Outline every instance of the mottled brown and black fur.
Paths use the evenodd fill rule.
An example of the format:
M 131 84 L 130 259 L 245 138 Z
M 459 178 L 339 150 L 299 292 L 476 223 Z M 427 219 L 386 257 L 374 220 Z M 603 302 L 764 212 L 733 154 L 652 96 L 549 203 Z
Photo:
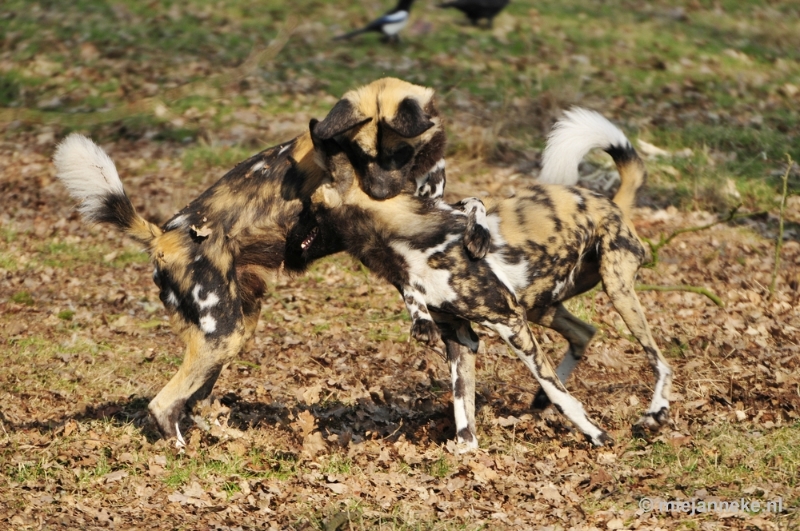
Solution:
M 58 176 L 81 205 L 80 209 L 88 221 L 110 223 L 146 246 L 155 267 L 153 277 L 174 328 L 186 345 L 183 363 L 175 375 L 148 405 L 161 433 L 182 440 L 178 425 L 185 410 L 208 395 L 225 364 L 234 358 L 254 331 L 271 272 L 282 266 L 287 272 L 301 272 L 312 260 L 344 249 L 340 238 L 310 207 L 310 196 L 318 187 L 332 179 L 319 160 L 308 132 L 290 141 L 265 150 L 245 160 L 160 227 L 138 215 L 125 192 L 114 165 L 107 155 L 87 138 L 74 134 L 60 144 L 54 157 Z M 323 133 L 347 146 L 370 183 L 384 183 L 389 177 L 396 187 L 373 186 L 370 190 L 379 198 L 402 192 L 425 194 L 433 202 L 444 186 L 443 161 L 444 135 L 433 99 L 433 91 L 394 79 L 382 79 L 346 94 L 325 119 Z M 358 121 L 342 120 L 343 115 L 352 118 L 357 111 Z
M 597 446 L 609 440 L 607 434 L 588 418 L 581 404 L 567 393 L 563 383 L 594 333 L 593 328 L 570 314 L 562 302 L 589 289 L 602 280 L 604 288 L 631 331 L 642 344 L 658 379 L 653 401 L 640 423 L 651 428 L 667 420 L 671 371 L 652 338 L 634 290 L 635 275 L 645 252 L 628 218 L 636 192 L 644 180 L 644 165 L 623 134 L 598 115 L 575 113 L 576 133 L 567 129 L 555 142 L 573 134 L 596 133 L 591 141 L 613 156 L 622 177 L 622 186 L 613 201 L 579 187 L 547 184 L 533 185 L 509 200 L 486 201 L 486 221 L 491 233 L 491 244 L 485 258 L 476 260 L 465 251 L 461 238 L 473 216 L 407 193 L 379 202 L 365 192 L 361 173 L 337 143 L 313 140 L 325 159 L 334 182 L 322 186 L 312 197 L 322 216 L 326 216 L 348 251 L 400 290 L 414 322 L 429 312 L 442 327 L 451 363 L 458 441 L 476 447 L 474 416 L 474 361 L 461 345 L 476 350 L 477 344 L 467 322 L 477 322 L 497 331 L 538 379 L 547 397 Z M 556 371 L 538 348 L 526 321 L 530 320 L 559 331 L 570 342 L 570 352 Z

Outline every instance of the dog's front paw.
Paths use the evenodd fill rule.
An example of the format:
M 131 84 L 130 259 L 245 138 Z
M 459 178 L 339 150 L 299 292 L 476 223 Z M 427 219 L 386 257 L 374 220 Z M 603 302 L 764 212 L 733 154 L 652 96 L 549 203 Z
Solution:
M 634 436 L 638 438 L 647 439 L 649 435 L 658 431 L 663 426 L 669 422 L 669 410 L 667 407 L 663 407 L 657 412 L 650 412 L 643 415 L 632 427 L 632 432 Z
M 471 258 L 476 260 L 484 258 L 488 251 L 490 246 L 491 238 L 490 232 L 485 226 L 477 224 L 469 224 L 464 235 L 464 245 L 468 252 Z
M 412 337 L 416 340 L 432 346 L 437 344 L 441 338 L 441 333 L 437 325 L 433 321 L 426 319 L 418 319 L 413 322 L 411 332 Z
M 586 433 L 586 438 L 590 441 L 592 445 L 596 447 L 613 446 L 615 443 L 614 439 L 604 430 L 600 430 L 598 434 L 591 436 Z

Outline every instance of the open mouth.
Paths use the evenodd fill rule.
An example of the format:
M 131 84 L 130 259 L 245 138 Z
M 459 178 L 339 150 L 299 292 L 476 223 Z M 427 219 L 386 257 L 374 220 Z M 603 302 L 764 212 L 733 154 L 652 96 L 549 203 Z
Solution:
M 318 234 L 318 227 L 314 227 L 302 242 L 300 246 L 302 250 L 307 250 L 311 245 L 317 236 Z

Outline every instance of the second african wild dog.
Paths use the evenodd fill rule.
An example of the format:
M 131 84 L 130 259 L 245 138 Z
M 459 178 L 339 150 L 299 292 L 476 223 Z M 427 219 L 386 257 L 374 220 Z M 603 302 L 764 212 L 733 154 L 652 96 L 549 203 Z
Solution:
M 145 246 L 155 267 L 153 276 L 174 328 L 187 346 L 181 367 L 147 406 L 163 436 L 176 436 L 180 447 L 183 443 L 178 424 L 184 412 L 196 402 L 208 396 L 225 364 L 236 356 L 255 329 L 260 311 L 260 302 L 273 271 L 281 267 L 290 272 L 301 272 L 312 260 L 344 249 L 341 240 L 310 208 L 310 193 L 331 178 L 315 154 L 309 133 L 263 151 L 242 162 L 160 227 L 138 215 L 125 192 L 113 161 L 89 139 L 75 133 L 58 145 L 54 158 L 58 176 L 73 197 L 81 202 L 80 211 L 88 221 L 110 223 Z M 352 148 L 362 153 L 363 173 L 367 183 L 393 183 L 389 187 L 376 184 L 368 188 L 375 197 L 388 197 L 407 188 L 438 202 L 444 188 L 444 160 L 445 135 L 432 90 L 387 77 L 345 94 L 325 119 L 332 137 L 357 127 L 363 134 L 354 140 Z M 477 237 L 464 239 L 474 252 L 486 251 L 486 234 L 476 228 Z M 483 211 L 483 204 L 472 202 L 471 208 Z
M 477 322 L 497 332 L 537 378 L 547 399 L 551 402 L 596 446 L 611 441 L 607 433 L 588 417 L 581 403 L 567 392 L 563 383 L 583 354 L 595 329 L 570 313 L 562 302 L 601 283 L 633 335 L 641 342 L 657 380 L 650 405 L 636 426 L 656 428 L 667 421 L 672 372 L 653 339 L 634 289 L 635 275 L 646 253 L 629 218 L 637 190 L 645 180 L 645 166 L 624 134 L 600 114 L 576 108 L 554 127 L 545 151 L 542 178 L 551 182 L 576 182 L 578 163 L 590 149 L 601 148 L 611 155 L 621 175 L 621 187 L 612 201 L 586 189 L 558 184 L 534 184 L 511 199 L 486 201 L 487 213 L 481 222 L 489 227 L 492 243 L 483 260 L 470 257 L 460 243 L 466 226 L 483 212 L 465 214 L 444 204 L 406 193 L 378 202 L 363 190 L 369 179 L 342 143 L 316 137 L 318 124 L 311 123 L 312 141 L 326 163 L 333 182 L 322 185 L 311 198 L 319 213 L 333 225 L 347 251 L 399 289 L 414 321 L 431 319 L 441 326 L 450 362 L 458 443 L 477 448 L 474 420 L 474 357 L 463 345 L 476 352 L 478 344 L 468 322 Z M 541 352 L 528 325 L 527 320 L 555 329 L 569 341 L 569 351 L 556 370 Z

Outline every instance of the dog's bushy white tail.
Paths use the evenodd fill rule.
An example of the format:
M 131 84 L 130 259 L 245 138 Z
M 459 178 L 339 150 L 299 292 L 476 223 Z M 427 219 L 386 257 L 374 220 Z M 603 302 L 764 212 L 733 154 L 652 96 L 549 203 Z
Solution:
M 57 176 L 64 184 L 72 197 L 81 202 L 78 209 L 87 221 L 111 223 L 143 243 L 148 244 L 161 233 L 160 229 L 137 214 L 130 200 L 126 194 L 114 163 L 103 150 L 89 139 L 77 133 L 72 133 L 57 146 L 53 159 L 57 170 Z
M 542 183 L 572 185 L 578 182 L 578 164 L 590 150 L 597 148 L 607 151 L 614 148 L 626 151 L 633 149 L 624 133 L 599 113 L 581 108 L 575 107 L 565 112 L 564 117 L 555 124 L 548 138 L 543 157 L 542 169 L 538 181 Z
M 64 184 L 72 197 L 81 202 L 79 210 L 86 219 L 93 221 L 101 221 L 107 196 L 124 196 L 125 192 L 114 163 L 105 152 L 88 138 L 74 132 L 65 139 L 58 145 L 54 155 L 54 161 L 58 177 Z

